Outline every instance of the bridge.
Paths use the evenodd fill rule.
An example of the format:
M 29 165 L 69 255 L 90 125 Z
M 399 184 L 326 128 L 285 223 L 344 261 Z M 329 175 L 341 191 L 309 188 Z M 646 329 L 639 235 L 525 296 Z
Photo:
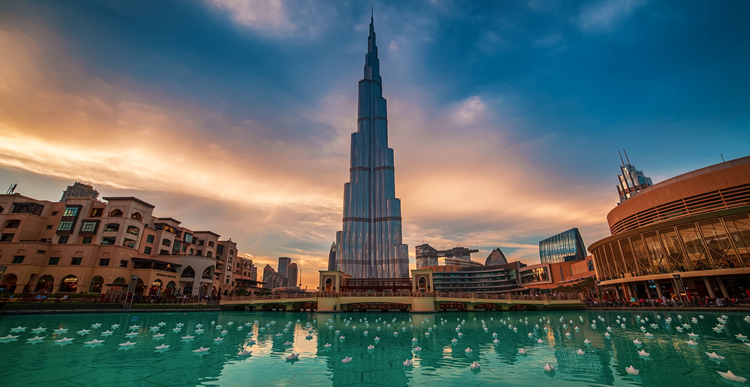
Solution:
M 441 310 L 462 310 L 467 311 L 482 310 L 547 309 L 563 309 L 582 308 L 586 304 L 579 296 L 567 295 L 540 295 L 536 296 L 501 294 L 428 292 L 399 291 L 401 292 L 318 292 L 291 294 L 281 294 L 262 296 L 244 296 L 224 297 L 220 302 L 221 306 L 226 309 L 251 307 L 256 310 L 281 310 L 290 311 L 315 310 L 320 312 L 370 310 L 403 310 L 413 312 L 433 312 Z

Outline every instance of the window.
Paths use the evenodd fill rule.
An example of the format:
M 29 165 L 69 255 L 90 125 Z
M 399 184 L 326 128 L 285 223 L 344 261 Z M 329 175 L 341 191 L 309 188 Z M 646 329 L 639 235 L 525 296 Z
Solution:
M 59 263 L 60 257 L 51 257 L 49 260 L 48 265 L 58 265 Z
M 144 248 L 144 254 L 151 254 L 152 250 L 152 248 L 147 246 L 147 247 Z
M 53 216 L 58 215 L 58 211 L 53 211 L 52 214 Z
M 20 220 L 15 219 L 7 221 L 5 228 L 18 228 L 20 224 Z
M 118 231 L 120 226 L 119 224 L 115 223 L 110 223 L 106 225 L 104 231 L 107 232 L 111 232 Z
M 109 215 L 107 216 L 112 217 L 121 217 L 123 216 L 123 212 L 121 210 L 117 209 L 110 211 Z
M 84 221 L 82 224 L 80 232 L 94 232 L 96 229 L 98 222 L 99 221 Z
M 147 238 L 147 243 L 154 243 L 155 237 L 154 239 L 154 235 L 148 235 Z
M 109 266 L 110 260 L 111 259 L 105 258 L 99 260 L 99 266 Z
M 179 252 L 181 248 L 181 242 L 176 240 L 174 243 L 173 248 L 174 251 Z
M 193 240 L 193 236 L 191 234 L 187 234 L 187 232 L 184 237 L 184 241 L 187 243 L 191 243 Z
M 93 237 L 87 236 L 89 237 L 84 237 L 82 241 L 82 244 L 91 244 L 93 239 Z
M 64 210 L 63 216 L 68 217 L 68 216 L 71 217 L 77 216 L 79 209 L 78 207 L 66 207 L 65 212 Z
M 58 226 L 58 231 L 71 231 L 73 224 L 73 222 L 71 221 L 61 221 Z
M 130 239 L 125 239 L 122 245 L 130 248 L 134 248 L 135 242 L 134 240 Z
M 203 251 L 202 250 L 198 250 L 196 255 L 198 256 L 202 256 L 203 255 Z
M 225 283 L 229 284 L 230 281 L 229 278 L 226 278 Z
M 136 220 L 140 222 L 143 220 L 143 216 L 138 212 L 134 212 L 131 216 L 131 219 Z
M 188 246 L 184 245 L 183 244 L 181 252 L 182 251 L 184 253 L 186 252 L 187 248 L 187 247 Z
M 14 234 L 3 233 L 1 238 L 0 236 L 0 242 L 9 242 L 13 240 L 15 234 Z
M 18 264 L 23 263 L 25 256 L 14 256 L 13 261 L 14 264 Z
M 104 208 L 92 208 L 90 212 L 90 217 L 94 218 L 98 218 L 102 216 Z
M 224 253 L 224 245 L 218 245 L 217 248 L 217 255 L 223 255 Z
M 128 264 L 128 261 L 126 260 L 121 260 L 119 266 L 119 267 L 123 268 L 127 268 Z
M 116 241 L 116 237 L 104 237 L 102 240 L 101 245 L 114 245 Z
M 170 240 L 165 238 L 166 239 L 163 239 L 161 243 L 163 246 L 167 246 L 167 247 L 171 246 L 171 242 Z
M 67 244 L 69 236 L 60 236 L 58 239 L 58 244 Z
M 140 230 L 139 229 L 138 227 L 132 226 L 128 226 L 126 232 L 132 235 L 138 235 Z
M 46 225 L 46 229 L 49 230 L 53 228 L 53 225 Z
M 208 246 L 210 247 L 214 247 L 215 245 L 213 241 L 209 241 Z
M 82 261 L 82 257 L 73 257 L 71 260 L 71 265 L 81 265 Z

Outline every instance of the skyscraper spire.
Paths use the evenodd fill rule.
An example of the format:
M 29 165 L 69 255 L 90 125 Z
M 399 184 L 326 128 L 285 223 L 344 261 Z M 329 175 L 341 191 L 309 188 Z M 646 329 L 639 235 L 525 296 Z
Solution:
M 357 131 L 352 134 L 350 157 L 350 181 L 344 186 L 344 201 L 343 230 L 337 233 L 336 250 L 336 268 L 356 278 L 408 278 L 408 247 L 402 243 L 402 230 L 400 200 L 395 197 L 394 161 L 393 150 L 388 147 L 388 126 L 386 101 L 382 96 L 382 87 L 373 18 L 372 16 L 368 41 L 368 51 L 365 57 L 364 78 L 359 83 Z

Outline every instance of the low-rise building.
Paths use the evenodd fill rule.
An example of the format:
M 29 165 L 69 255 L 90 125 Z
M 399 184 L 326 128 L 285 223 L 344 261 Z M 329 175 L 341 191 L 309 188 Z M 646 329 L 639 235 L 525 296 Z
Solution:
M 229 241 L 220 241 L 220 235 L 210 231 L 191 231 L 174 218 L 161 218 L 153 215 L 155 206 L 135 197 L 105 197 L 102 201 L 89 197 L 66 196 L 66 202 L 54 202 L 36 199 L 18 194 L 0 195 L 0 289 L 16 293 L 29 292 L 84 292 L 105 293 L 126 291 L 131 280 L 135 275 L 135 294 L 147 295 L 177 294 L 198 295 L 212 295 L 232 288 L 231 271 L 227 275 L 222 264 L 236 255 L 236 243 Z M 223 245 L 226 253 L 217 256 L 217 247 Z

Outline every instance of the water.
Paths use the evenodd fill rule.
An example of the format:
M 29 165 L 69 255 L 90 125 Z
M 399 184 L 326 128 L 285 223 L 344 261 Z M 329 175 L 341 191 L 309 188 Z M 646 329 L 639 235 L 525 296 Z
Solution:
M 734 336 L 739 333 L 750 336 L 750 323 L 743 320 L 744 314 L 724 313 L 728 318 L 723 332 L 712 331 L 722 313 L 629 312 L 583 311 L 491 312 L 414 315 L 400 313 L 334 314 L 235 312 L 219 312 L 3 316 L 0 320 L 0 336 L 19 335 L 17 339 L 0 340 L 0 386 L 78 386 L 82 385 L 133 386 L 261 386 L 269 385 L 328 386 L 364 385 L 395 386 L 428 384 L 432 386 L 527 385 L 578 386 L 582 385 L 719 386 L 740 383 L 725 381 L 716 371 L 730 371 L 750 379 L 750 348 Z M 33 344 L 26 341 L 37 335 L 30 330 L 40 326 L 48 329 L 41 342 Z M 644 324 L 655 337 L 648 340 L 637 323 L 636 315 L 650 319 Z M 697 346 L 687 346 L 688 331 L 700 335 Z M 454 346 L 450 340 L 457 337 L 458 320 L 466 320 L 461 329 L 462 336 Z M 632 365 L 641 372 L 639 376 L 629 376 L 624 368 Z M 715 352 L 725 357 L 722 361 L 711 360 L 704 352 Z M 120 324 L 111 337 L 101 336 L 113 324 Z M 677 333 L 676 325 L 689 322 L 692 328 Z M 288 361 L 284 358 L 293 352 L 300 353 L 299 361 Z M 138 325 L 135 338 L 126 337 L 131 325 Z M 106 340 L 95 346 L 82 344 L 95 338 Z M 616 321 L 618 315 L 627 318 L 625 330 Z M 312 324 L 312 339 L 307 339 L 306 322 Z M 63 337 L 74 338 L 70 344 L 54 343 Z M 137 343 L 128 349 L 118 346 L 128 340 Z M 553 364 L 556 372 L 544 372 L 545 363 Z M 26 332 L 10 333 L 11 329 L 19 326 L 26 327 Z M 207 353 L 192 353 L 201 346 L 211 348 Z M 161 352 L 154 349 L 161 344 L 170 345 L 169 349 Z M 475 361 L 481 364 L 480 370 L 472 370 L 469 365 Z M 607 326 L 612 326 L 611 339 L 604 338 Z M 244 349 L 253 350 L 250 356 L 237 356 Z M 638 356 L 639 348 L 651 353 L 649 357 Z M 158 332 L 150 330 L 160 322 L 166 323 Z M 404 367 L 403 361 L 413 358 L 414 366 Z M 52 329 L 67 328 L 67 333 L 55 334 Z M 188 334 L 196 336 L 191 342 L 180 339 Z M 184 324 L 180 332 L 172 332 L 178 322 Z M 196 324 L 202 324 L 204 333 L 195 333 Z M 348 365 L 340 361 L 348 356 L 354 358 Z M 76 334 L 80 329 L 91 329 L 87 335 Z M 152 338 L 157 333 L 165 333 L 164 339 Z M 641 346 L 633 345 L 634 338 L 643 341 Z M 518 348 L 525 348 L 527 355 L 519 355 Z M 493 344 L 493 332 L 497 333 L 498 344 Z M 487 333 L 482 328 L 482 318 L 487 323 Z M 292 322 L 287 333 L 283 331 L 287 322 Z M 93 323 L 102 323 L 101 328 L 91 328 Z M 540 322 L 543 317 L 549 317 L 549 324 Z M 436 323 L 429 337 L 424 334 Z M 248 345 L 249 338 L 257 340 L 256 344 Z M 568 329 L 558 320 L 563 316 Z M 263 333 L 259 330 L 274 321 Z M 511 324 L 519 330 L 514 331 L 505 324 Z M 333 329 L 326 326 L 330 317 Z M 589 324 L 597 321 L 595 330 Z M 581 348 L 586 354 L 575 354 Z M 418 344 L 420 352 L 412 351 Z

